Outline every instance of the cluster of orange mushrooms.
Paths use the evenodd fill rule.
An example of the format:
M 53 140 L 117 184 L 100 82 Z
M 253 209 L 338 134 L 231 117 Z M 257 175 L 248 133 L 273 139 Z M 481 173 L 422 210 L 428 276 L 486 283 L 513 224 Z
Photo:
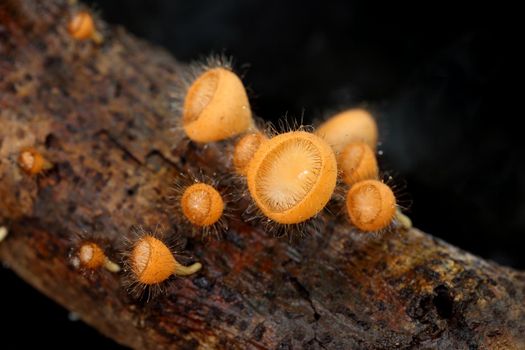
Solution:
M 240 78 L 225 64 L 201 66 L 183 83 L 181 89 L 182 100 L 176 117 L 187 138 L 199 145 L 226 140 L 235 141 L 230 156 L 235 174 L 248 191 L 251 199 L 263 217 L 277 225 L 301 225 L 316 217 L 333 197 L 337 187 L 346 193 L 344 206 L 350 223 L 363 234 L 381 232 L 391 227 L 394 221 L 408 222 L 398 209 L 395 196 L 391 188 L 380 180 L 376 152 L 378 133 L 376 122 L 370 113 L 363 109 L 350 109 L 331 117 L 312 132 L 300 128 L 279 134 L 257 126 L 252 114 L 247 94 Z M 189 266 L 181 266 L 165 243 L 154 235 L 143 232 L 132 242 L 126 261 L 131 278 L 131 283 L 143 287 L 154 287 L 165 281 L 172 275 L 191 275 L 202 267 L 199 262 Z M 176 203 L 184 220 L 198 230 L 204 232 L 220 222 L 229 203 L 214 185 L 205 181 L 194 181 L 180 188 Z M 120 266 L 108 259 L 100 245 L 91 240 L 84 240 L 78 245 L 72 261 L 74 266 L 91 270 L 103 267 L 112 272 L 120 272 Z M 68 25 L 69 34 L 76 40 L 90 40 L 99 45 L 104 38 L 95 30 L 95 22 L 89 13 L 81 12 L 73 16 Z M 53 165 L 32 147 L 21 151 L 18 160 L 19 165 L 28 175 L 35 175 L 49 168 Z
M 258 128 L 253 120 L 246 91 L 239 77 L 225 65 L 214 67 L 206 67 L 191 80 L 184 92 L 184 102 L 180 113 L 182 126 L 188 138 L 199 145 L 229 139 L 237 139 L 231 156 L 237 175 L 245 178 L 250 197 L 264 216 L 278 224 L 287 225 L 301 224 L 319 214 L 333 196 L 336 186 L 344 186 L 349 189 L 346 193 L 346 210 L 350 221 L 360 232 L 376 232 L 387 229 L 397 216 L 396 198 L 391 188 L 380 180 L 376 152 L 378 134 L 376 122 L 369 112 L 359 108 L 344 111 L 330 118 L 312 132 L 305 131 L 301 128 L 276 135 L 269 131 Z M 225 205 L 218 191 L 209 184 L 199 183 L 186 188 L 180 204 L 184 214 L 194 225 L 203 226 L 211 225 L 218 220 Z

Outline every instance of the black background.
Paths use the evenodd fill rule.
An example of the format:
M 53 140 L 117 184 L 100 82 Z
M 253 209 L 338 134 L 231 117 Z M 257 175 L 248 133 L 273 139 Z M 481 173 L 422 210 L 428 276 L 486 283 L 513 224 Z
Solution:
M 525 192 L 522 120 L 522 62 L 517 55 L 523 40 L 514 26 L 513 13 L 518 10 L 490 4 L 485 6 L 439 2 L 401 5 L 397 2 L 380 3 L 371 1 L 276 2 L 260 0 L 188 1 L 118 1 L 102 0 L 89 2 L 110 23 L 122 25 L 136 35 L 166 48 L 182 61 L 189 62 L 212 53 L 221 53 L 233 56 L 237 71 L 243 74 L 255 113 L 263 118 L 276 120 L 284 115 L 314 122 L 342 108 L 365 104 L 374 112 L 380 125 L 383 155 L 381 159 L 382 169 L 394 172 L 397 185 L 408 185 L 404 191 L 413 201 L 408 213 L 417 227 L 478 255 L 517 268 L 525 268 L 522 239 L 525 229 Z M 85 346 L 117 347 L 82 323 L 68 321 L 67 312 L 26 285 L 11 272 L 4 269 L 0 271 L 2 297 L 3 341 L 7 348 L 24 348 L 36 342 L 56 348 L 73 347 L 74 338 Z M 25 329 L 30 338 L 6 331 Z

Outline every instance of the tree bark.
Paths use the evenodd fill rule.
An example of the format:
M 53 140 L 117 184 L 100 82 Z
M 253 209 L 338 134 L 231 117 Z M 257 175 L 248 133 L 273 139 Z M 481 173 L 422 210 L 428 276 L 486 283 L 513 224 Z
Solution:
M 322 214 L 318 232 L 291 242 L 244 222 L 245 201 L 230 202 L 229 229 L 220 240 L 203 241 L 180 227 L 168 199 L 174 177 L 180 172 L 225 174 L 232 171 L 228 158 L 229 142 L 204 146 L 186 142 L 176 128 L 178 117 L 171 106 L 172 95 L 178 93 L 176 81 L 185 68 L 168 54 L 96 19 L 105 41 L 100 45 L 72 40 L 66 29 L 69 17 L 83 6 L 66 1 L 9 0 L 0 2 L 0 225 L 9 228 L 9 235 L 0 245 L 0 260 L 40 291 L 81 316 L 83 320 L 117 342 L 136 348 L 228 349 L 380 349 L 405 348 L 472 349 L 525 349 L 525 274 L 473 256 L 416 229 L 398 229 L 379 238 L 365 239 L 353 230 L 343 215 Z M 124 284 L 124 272 L 116 274 L 104 270 L 81 274 L 70 262 L 76 232 L 98 235 L 107 245 L 111 259 L 119 262 L 134 225 L 182 234 L 191 259 L 203 263 L 201 272 L 186 278 L 172 278 L 161 295 L 148 301 L 130 296 Z M 33 146 L 55 165 L 43 175 L 32 177 L 23 173 L 17 164 L 18 153 L 25 146 Z M 224 188 L 240 187 L 225 176 Z

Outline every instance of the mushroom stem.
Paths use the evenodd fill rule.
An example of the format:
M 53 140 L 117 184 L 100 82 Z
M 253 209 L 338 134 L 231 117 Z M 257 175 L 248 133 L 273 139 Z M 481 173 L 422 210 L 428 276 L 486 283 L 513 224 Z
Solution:
M 111 272 L 116 273 L 120 272 L 121 269 L 119 265 L 106 258 L 105 263 L 104 261 L 103 267 L 107 270 Z
M 175 269 L 174 274 L 180 276 L 187 276 L 195 273 L 199 271 L 202 267 L 201 263 L 197 262 L 189 266 L 184 266 L 180 264 L 177 264 Z
M 43 160 L 42 168 L 45 172 L 45 170 L 51 170 L 49 169 L 53 168 L 53 163 L 52 163 L 46 159 L 44 157 Z
M 401 210 L 397 209 L 395 216 L 396 220 L 400 223 L 401 226 L 407 229 L 413 228 L 412 227 L 412 221 L 408 216 L 401 212 Z
M 91 36 L 92 41 L 96 44 L 99 45 L 103 43 L 104 39 L 102 35 L 99 31 L 95 30 Z
M 8 233 L 8 231 L 6 227 L 5 226 L 1 226 L 0 229 L 0 242 L 1 242 L 7 237 Z

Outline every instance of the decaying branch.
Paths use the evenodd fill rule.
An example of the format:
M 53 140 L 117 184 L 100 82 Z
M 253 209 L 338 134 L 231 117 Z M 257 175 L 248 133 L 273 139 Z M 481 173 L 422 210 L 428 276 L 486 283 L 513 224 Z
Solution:
M 83 320 L 116 341 L 135 348 L 342 349 L 418 348 L 525 349 L 525 274 L 475 257 L 415 229 L 395 232 L 374 240 L 361 240 L 343 218 L 321 217 L 321 232 L 292 243 L 273 237 L 261 228 L 248 225 L 241 220 L 242 203 L 234 207 L 229 230 L 222 239 L 206 242 L 187 234 L 186 249 L 193 259 L 203 263 L 202 272 L 188 278 L 174 278 L 162 295 L 148 302 L 132 298 L 124 287 L 122 274 L 102 270 L 88 275 L 79 273 L 69 260 L 74 232 L 91 232 L 102 236 L 111 248 L 110 257 L 118 262 L 125 238 L 133 225 L 178 232 L 167 204 L 173 175 L 181 171 L 227 172 L 224 145 L 199 146 L 181 141 L 173 126 L 175 117 L 170 107 L 170 96 L 181 68 L 170 55 L 96 20 L 105 41 L 100 45 L 72 40 L 66 29 L 69 16 L 80 7 L 65 1 L 12 0 L 0 2 L 0 225 L 9 228 L 9 235 L 0 245 L 0 259 L 33 286 L 80 316 Z M 32 145 L 55 165 L 43 176 L 27 176 L 16 163 L 21 148 Z

